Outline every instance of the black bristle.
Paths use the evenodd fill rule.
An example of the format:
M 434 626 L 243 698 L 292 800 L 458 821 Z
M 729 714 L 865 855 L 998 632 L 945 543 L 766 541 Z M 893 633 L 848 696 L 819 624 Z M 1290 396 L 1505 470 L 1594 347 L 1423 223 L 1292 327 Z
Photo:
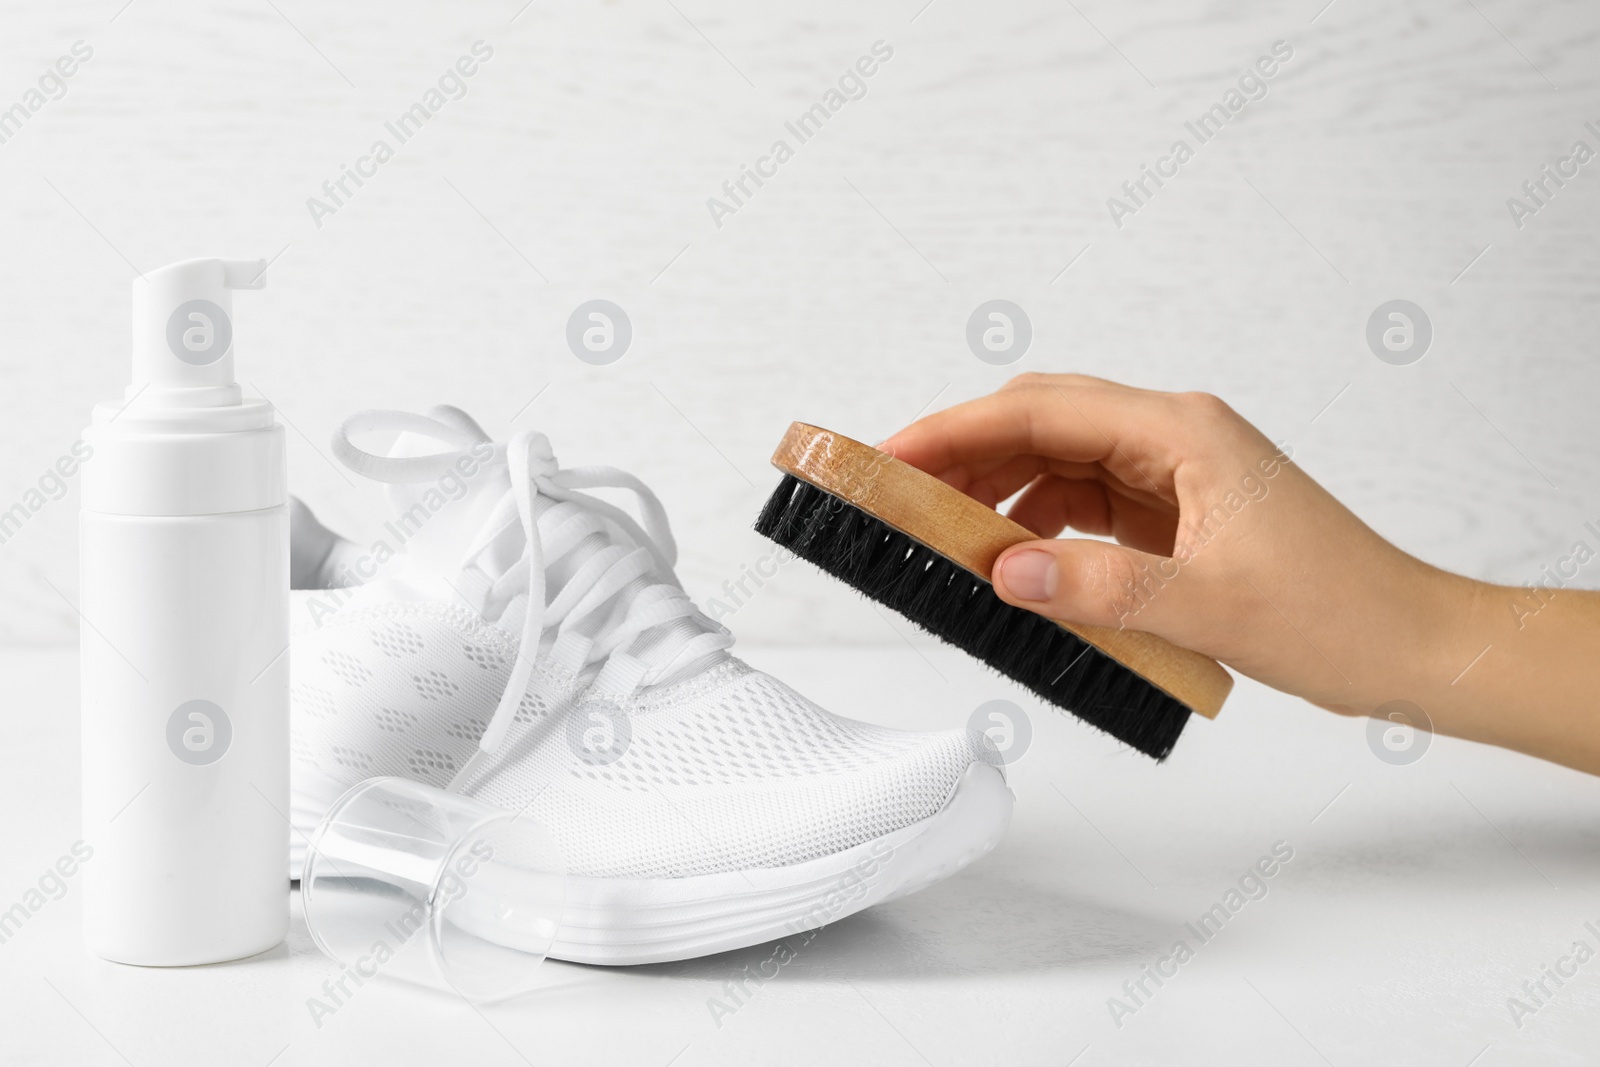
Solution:
M 1045 618 L 1003 602 L 986 581 L 850 503 L 791 475 L 786 475 L 757 518 L 755 530 L 1029 689 L 1041 698 L 1060 707 L 1136 749 L 1161 761 L 1171 752 L 1191 713 L 1186 706 L 1098 649 Z

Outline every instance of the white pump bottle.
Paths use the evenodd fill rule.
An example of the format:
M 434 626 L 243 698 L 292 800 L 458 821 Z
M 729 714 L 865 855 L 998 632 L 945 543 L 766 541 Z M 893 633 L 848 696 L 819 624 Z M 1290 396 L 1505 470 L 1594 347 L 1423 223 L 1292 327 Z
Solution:
M 243 396 L 235 380 L 231 291 L 261 288 L 266 262 L 193 259 L 154 270 L 133 283 L 133 382 L 122 401 L 98 405 L 85 436 L 94 453 L 83 469 L 80 573 L 83 824 L 93 858 L 84 865 L 84 935 L 90 948 L 107 959 L 144 966 L 201 964 L 250 956 L 282 941 L 288 925 L 288 537 L 285 437 L 268 402 Z

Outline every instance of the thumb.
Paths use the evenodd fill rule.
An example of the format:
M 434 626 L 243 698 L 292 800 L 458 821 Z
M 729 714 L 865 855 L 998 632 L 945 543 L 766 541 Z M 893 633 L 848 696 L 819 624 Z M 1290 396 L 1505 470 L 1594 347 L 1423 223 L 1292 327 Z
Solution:
M 1006 602 L 1058 621 L 1150 632 L 1182 645 L 1208 614 L 1216 599 L 1208 594 L 1205 581 L 1175 560 L 1100 541 L 1076 539 L 1050 539 L 1022 543 L 1007 550 L 996 561 L 991 578 L 996 593 Z

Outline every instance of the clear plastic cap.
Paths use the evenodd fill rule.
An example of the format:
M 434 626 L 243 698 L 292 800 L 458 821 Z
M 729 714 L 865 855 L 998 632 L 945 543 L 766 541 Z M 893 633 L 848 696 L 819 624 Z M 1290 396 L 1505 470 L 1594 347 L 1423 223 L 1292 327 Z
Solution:
M 301 893 L 306 921 L 315 944 L 328 956 L 352 970 L 359 982 L 382 976 L 459 994 L 475 1002 L 506 999 L 536 989 L 535 973 L 556 938 L 565 904 L 566 866 L 561 851 L 545 827 L 528 815 L 501 810 L 470 798 L 400 778 L 371 778 L 351 788 L 331 809 L 311 836 L 301 877 Z

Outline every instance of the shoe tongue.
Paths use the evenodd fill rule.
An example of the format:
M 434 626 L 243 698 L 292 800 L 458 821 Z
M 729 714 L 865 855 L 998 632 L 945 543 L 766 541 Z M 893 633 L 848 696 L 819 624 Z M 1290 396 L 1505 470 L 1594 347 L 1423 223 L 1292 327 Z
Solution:
M 509 472 L 503 457 L 496 460 L 492 439 L 465 415 L 449 408 L 434 408 L 428 414 L 466 429 L 477 440 L 459 453 L 454 465 L 436 478 L 420 483 L 391 483 L 385 488 L 394 516 L 389 525 L 390 533 L 401 541 L 412 567 L 437 575 L 450 575 L 459 571 L 465 553 L 479 535 L 486 520 L 510 488 Z M 438 454 L 441 450 L 438 440 L 406 431 L 397 438 L 387 454 L 392 457 L 414 457 Z

